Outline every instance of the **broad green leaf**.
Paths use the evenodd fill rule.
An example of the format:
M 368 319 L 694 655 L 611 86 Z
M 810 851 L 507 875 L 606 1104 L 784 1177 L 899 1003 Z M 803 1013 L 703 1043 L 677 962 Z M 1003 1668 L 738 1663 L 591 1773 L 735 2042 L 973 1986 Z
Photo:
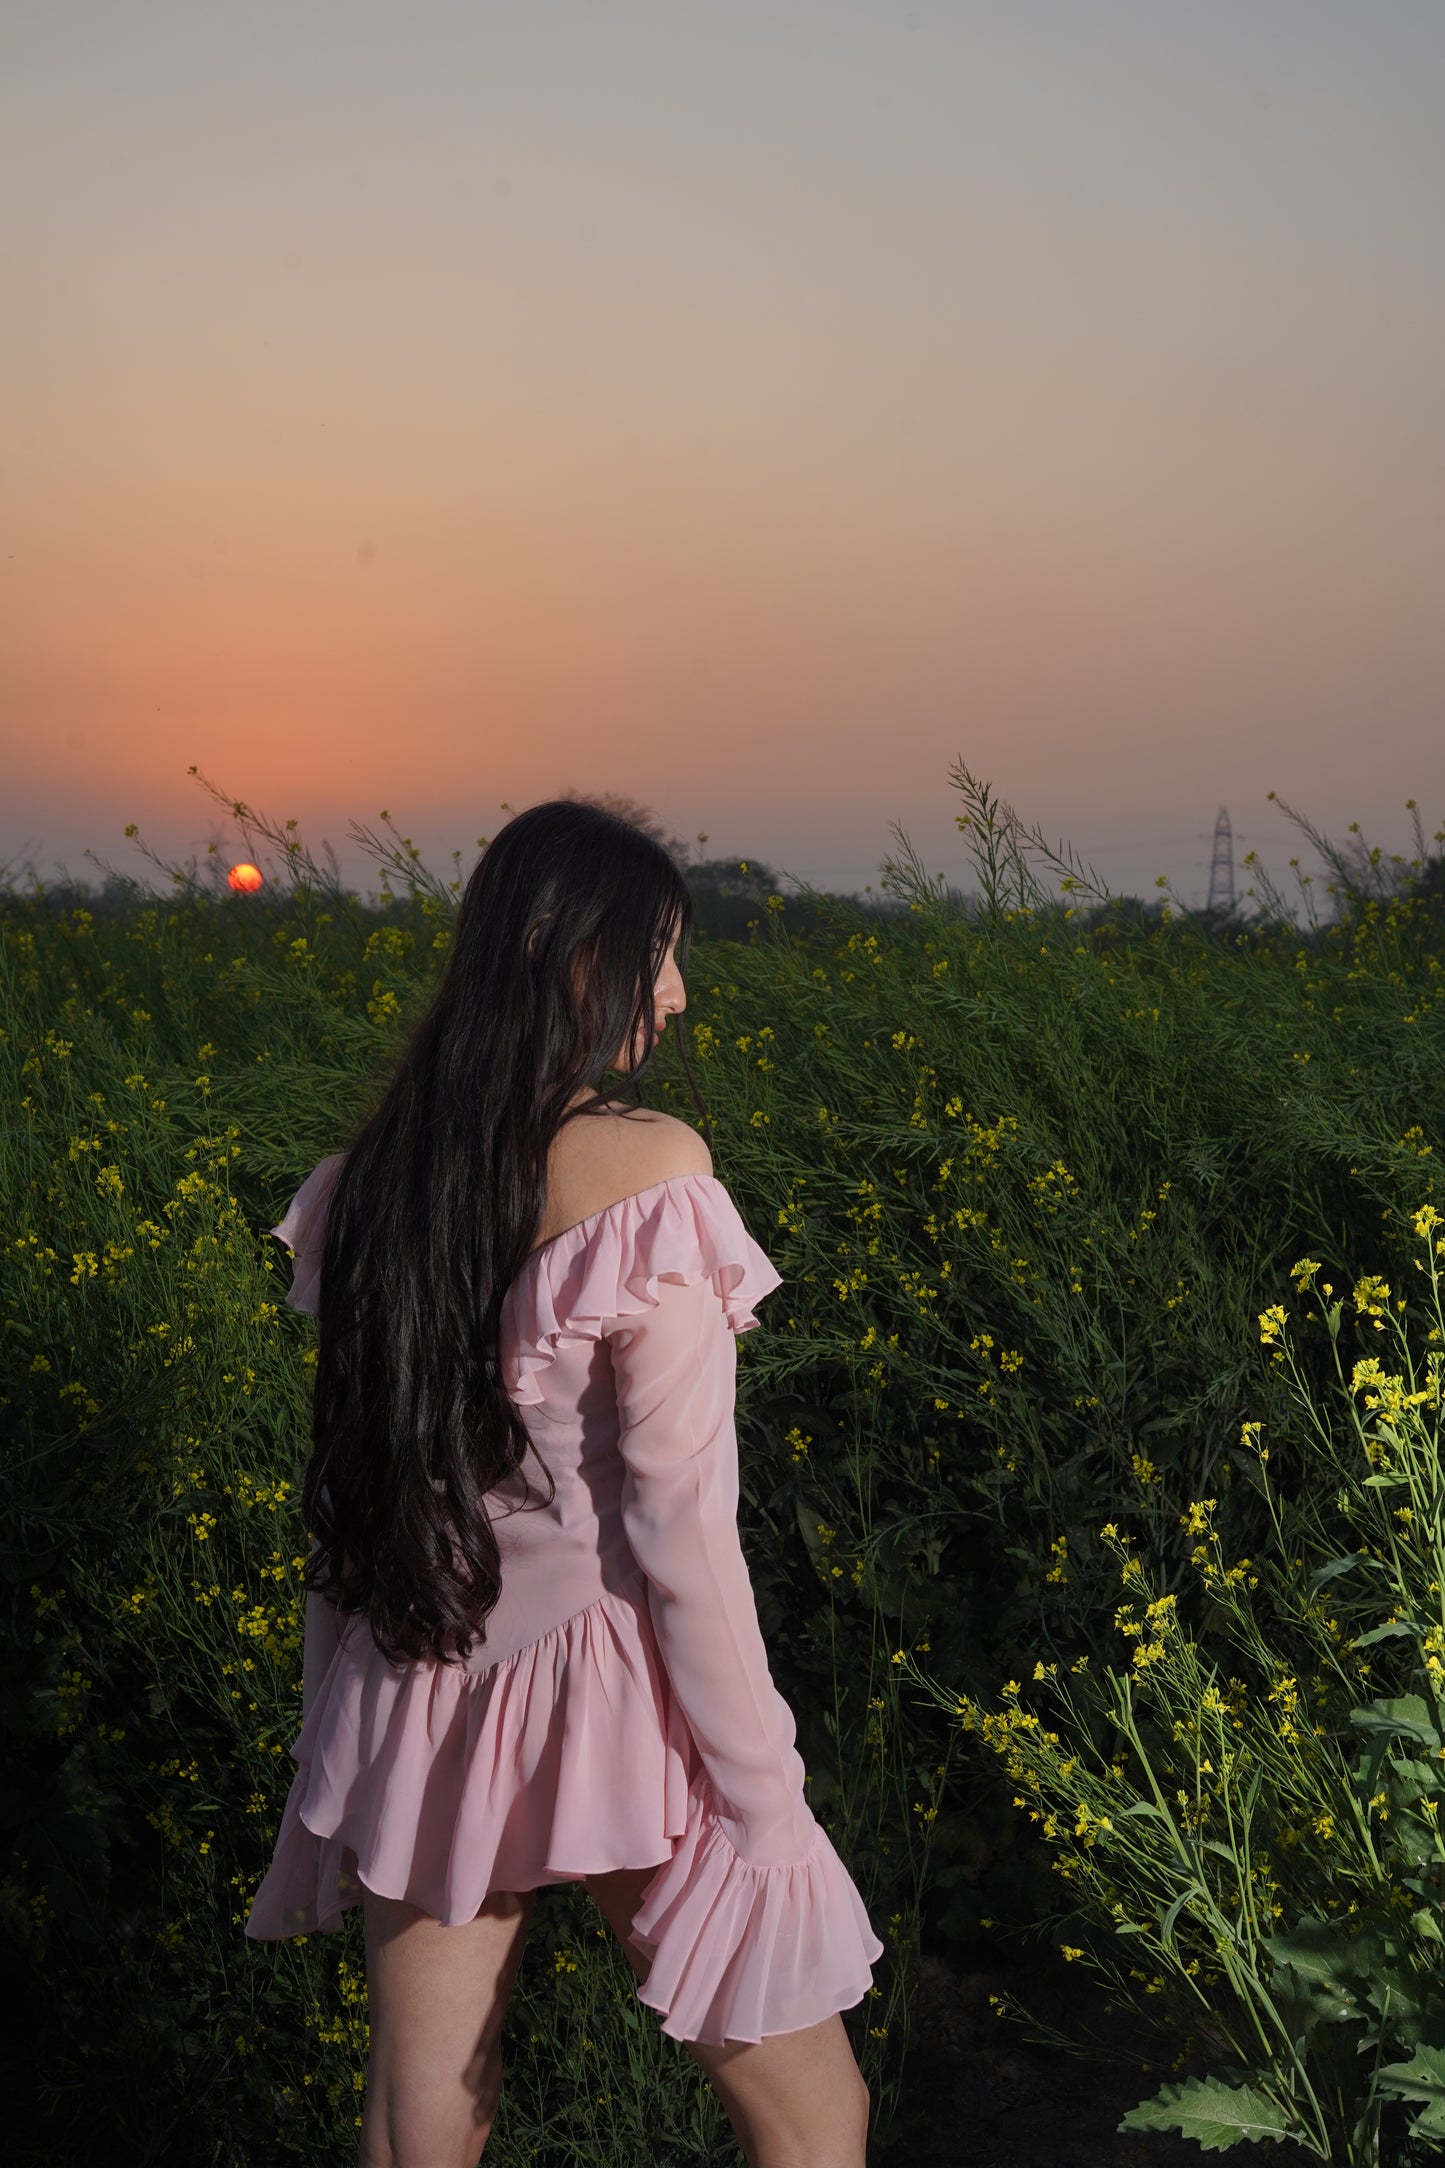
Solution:
M 1389 1754 L 1387 1758 L 1392 1771 L 1414 1790 L 1427 1793 L 1439 1790 L 1445 1783 L 1445 1768 L 1436 1760 L 1410 1755 Z
M 1422 1697 L 1414 1694 L 1393 1699 L 1378 1701 L 1351 1711 L 1351 1722 L 1363 1731 L 1392 1733 L 1414 1738 L 1425 1744 L 1438 1747 L 1441 1739 L 1431 1710 Z
M 1118 2126 L 1120 2130 L 1177 2129 L 1200 2144 L 1202 2151 L 1224 2151 L 1236 2144 L 1289 2136 L 1291 2127 L 1284 2112 L 1267 2092 L 1258 2086 L 1232 2087 L 1215 2078 L 1190 2079 L 1181 2085 L 1165 2084 L 1153 2099 L 1128 2112 Z
M 1417 2048 L 1408 2061 L 1383 2066 L 1379 2073 L 1380 2081 L 1397 2096 L 1435 2106 L 1445 2105 L 1445 2048 L 1422 2046 Z
M 1277 1963 L 1270 1980 L 1271 1998 L 1299 2039 L 1305 2039 L 1322 2023 L 1341 2023 L 1360 2020 L 1363 2015 L 1352 1989 L 1336 1981 L 1325 1981 L 1303 1974 L 1289 1964 Z
M 1399 1637 L 1422 1633 L 1425 1629 L 1421 1621 L 1403 1619 L 1391 1621 L 1354 1638 L 1351 1645 L 1355 1649 L 1366 1648 L 1386 1638 Z
M 1412 2046 L 1419 2041 L 1421 2029 L 1438 2032 L 1438 2023 L 1425 2024 L 1427 2001 L 1433 2010 L 1437 2006 L 1432 1981 L 1427 1979 L 1422 1990 L 1418 1975 L 1406 1961 L 1397 1963 L 1393 1957 L 1382 1960 L 1368 1982 L 1368 1998 L 1381 2018 L 1391 2042 Z
M 1304 1918 L 1290 1931 L 1267 1938 L 1264 1945 L 1274 1965 L 1287 1966 L 1301 1976 L 1327 1986 L 1342 1987 L 1351 1980 L 1368 1979 L 1378 1967 L 1381 1952 L 1377 1938 L 1365 1932 L 1348 1938 L 1326 1922 L 1313 1918 Z

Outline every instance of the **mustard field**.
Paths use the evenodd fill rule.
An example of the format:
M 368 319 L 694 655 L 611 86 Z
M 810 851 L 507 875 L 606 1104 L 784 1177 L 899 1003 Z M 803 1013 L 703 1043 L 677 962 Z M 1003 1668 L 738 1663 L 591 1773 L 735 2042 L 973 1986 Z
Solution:
M 903 857 L 886 908 L 764 901 L 744 939 L 697 938 L 684 1023 L 716 1169 L 785 1279 L 738 1350 L 744 1536 L 777 1680 L 796 1710 L 812 1796 L 888 1945 L 872 1996 L 848 2019 L 879 2108 L 878 2157 L 920 2147 L 912 2040 L 921 1953 L 966 1970 L 1028 1940 L 1158 2022 L 1157 2123 L 1247 2144 L 1276 2133 L 1325 2161 L 1413 2160 L 1445 2098 L 1445 1997 L 1439 1992 L 1445 1529 L 1438 1489 L 1440 1157 L 1445 1145 L 1445 914 L 1427 877 L 1336 899 L 1328 923 L 1303 930 L 1278 914 L 1243 926 L 1128 908 L 1021 877 L 984 804 L 974 809 L 979 891 L 967 909 Z M 341 1935 L 253 1946 L 240 1926 L 275 1833 L 299 1720 L 301 1516 L 312 1324 L 281 1308 L 288 1264 L 265 1230 L 369 1100 L 447 948 L 446 885 L 416 880 L 369 907 L 301 865 L 278 895 L 12 894 L 0 899 L 4 1409 L 2 1919 L 26 1992 L 9 2047 L 38 2105 L 24 2160 L 229 2164 L 353 2159 L 367 2042 L 359 1913 Z M 588 1906 L 566 1889 L 543 1896 L 509 2023 L 507 2095 L 489 2161 L 619 2165 L 735 2159 L 713 2097 L 648 2017 Z M 699 1119 L 667 1041 L 646 1096 Z

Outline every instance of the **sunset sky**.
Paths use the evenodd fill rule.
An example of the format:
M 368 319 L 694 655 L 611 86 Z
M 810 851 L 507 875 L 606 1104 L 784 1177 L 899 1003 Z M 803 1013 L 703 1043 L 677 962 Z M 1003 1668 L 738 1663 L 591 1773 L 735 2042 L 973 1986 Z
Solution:
M 386 808 L 438 860 L 558 789 L 613 790 L 649 804 L 672 829 L 830 886 L 862 887 L 902 823 L 932 869 L 965 878 L 946 771 L 957 756 L 1126 888 L 1164 872 L 1198 895 L 1217 805 L 1275 867 L 1295 848 L 1271 787 L 1328 825 L 1404 842 L 1406 798 L 1445 825 L 1445 7 L 1440 0 L 712 0 L 251 1 L 9 0 L 0 37 L 0 207 L 5 254 L 0 415 L 0 858 L 130 863 L 126 821 L 167 851 L 202 849 L 214 815 L 186 768 L 344 848 L 346 823 Z

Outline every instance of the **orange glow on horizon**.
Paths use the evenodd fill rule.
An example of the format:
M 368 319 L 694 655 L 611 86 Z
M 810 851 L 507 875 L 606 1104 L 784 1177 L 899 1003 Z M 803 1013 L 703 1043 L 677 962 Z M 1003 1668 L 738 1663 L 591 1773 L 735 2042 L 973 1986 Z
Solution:
M 248 862 L 241 862 L 231 867 L 227 876 L 228 884 L 232 890 L 240 893 L 253 894 L 263 885 L 263 876 L 259 868 Z

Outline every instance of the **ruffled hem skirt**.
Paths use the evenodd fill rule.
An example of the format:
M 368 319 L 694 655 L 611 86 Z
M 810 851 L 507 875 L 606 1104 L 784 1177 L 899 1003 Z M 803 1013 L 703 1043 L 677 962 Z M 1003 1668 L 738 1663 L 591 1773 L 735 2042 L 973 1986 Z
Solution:
M 521 1891 L 619 1869 L 655 1867 L 634 1919 L 634 1939 L 652 1961 L 640 1995 L 672 2038 L 717 2044 L 801 2029 L 860 2000 L 882 1950 L 854 1884 L 821 1826 L 802 1861 L 756 1867 L 737 1854 L 720 1823 L 692 1734 L 668 1684 L 639 1576 L 516 1654 L 477 1674 L 456 1665 L 387 1665 L 365 1635 L 354 1654 L 343 1637 L 291 1752 L 297 1765 L 271 1860 L 244 1927 L 254 1940 L 335 1931 L 365 1890 L 412 1903 L 449 1926 L 472 1920 L 491 1891 Z

